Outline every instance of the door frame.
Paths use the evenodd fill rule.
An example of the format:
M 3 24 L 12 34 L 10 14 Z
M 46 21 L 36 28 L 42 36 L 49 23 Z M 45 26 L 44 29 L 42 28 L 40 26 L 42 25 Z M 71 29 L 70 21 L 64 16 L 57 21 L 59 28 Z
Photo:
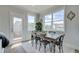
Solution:
M 13 17 L 23 18 L 22 19 L 22 39 L 23 37 L 23 26 L 24 18 L 23 14 L 18 13 L 14 12 L 10 12 L 10 42 L 12 43 L 14 37 L 13 30 Z

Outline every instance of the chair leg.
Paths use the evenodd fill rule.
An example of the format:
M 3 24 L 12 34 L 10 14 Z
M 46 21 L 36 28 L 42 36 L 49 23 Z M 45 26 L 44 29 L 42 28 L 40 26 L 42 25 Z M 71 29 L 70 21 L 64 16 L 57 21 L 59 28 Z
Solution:
M 36 46 L 36 50 L 37 48 L 37 39 L 35 42 Z
M 33 39 L 32 41 L 32 48 L 33 46 Z
M 46 54 L 46 45 L 44 45 L 44 51 Z
M 62 49 L 60 45 L 59 47 L 59 53 L 61 53 L 61 49 Z
M 55 44 L 53 44 L 53 51 L 55 54 Z
M 40 41 L 39 52 L 41 47 L 41 42 Z
M 61 53 L 62 52 L 63 54 L 63 46 L 59 46 L 59 52 Z
M 50 52 L 52 52 L 52 43 L 49 44 Z
M 34 40 L 31 41 L 32 46 L 33 48 Z
M 63 54 L 63 46 L 61 46 L 61 51 Z

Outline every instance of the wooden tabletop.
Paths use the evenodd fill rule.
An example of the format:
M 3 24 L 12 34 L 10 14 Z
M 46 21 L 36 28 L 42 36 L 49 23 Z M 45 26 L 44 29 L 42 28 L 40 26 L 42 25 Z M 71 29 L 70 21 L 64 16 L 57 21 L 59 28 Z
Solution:
M 49 34 L 49 33 L 45 36 L 45 40 L 52 41 L 56 41 L 58 37 L 59 38 L 62 34 Z

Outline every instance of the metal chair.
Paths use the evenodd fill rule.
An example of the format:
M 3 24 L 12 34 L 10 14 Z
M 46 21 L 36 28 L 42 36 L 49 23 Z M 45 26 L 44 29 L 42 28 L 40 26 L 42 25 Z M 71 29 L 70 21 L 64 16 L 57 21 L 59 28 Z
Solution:
M 49 43 L 50 45 L 50 42 L 46 40 L 45 36 L 47 35 L 45 34 L 41 34 L 40 39 L 41 37 L 40 43 L 39 52 L 43 43 L 44 49 L 45 54 L 46 52 L 46 47 Z
M 58 39 L 55 43 L 54 41 L 54 50 L 56 45 L 57 47 L 58 45 L 59 51 L 60 52 L 64 53 L 63 52 L 63 42 L 65 34 L 62 34 Z

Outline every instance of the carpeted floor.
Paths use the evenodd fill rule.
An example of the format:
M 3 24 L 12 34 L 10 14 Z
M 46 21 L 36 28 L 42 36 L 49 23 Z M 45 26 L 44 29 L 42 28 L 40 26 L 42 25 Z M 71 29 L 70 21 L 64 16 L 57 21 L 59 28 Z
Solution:
M 31 41 L 21 41 L 23 42 L 18 42 L 11 45 L 6 48 L 5 49 L 5 53 L 44 53 L 44 50 L 43 45 L 40 50 L 39 52 L 39 43 L 37 46 L 37 50 L 35 46 L 36 46 L 35 43 L 32 47 Z M 71 48 L 64 45 L 64 50 L 63 48 L 64 52 L 65 53 L 74 53 L 75 52 L 74 49 Z M 49 46 L 48 44 L 46 51 L 48 53 L 52 53 L 54 52 L 50 52 L 49 47 Z M 56 49 L 56 53 L 59 53 L 58 50 L 57 46 Z

